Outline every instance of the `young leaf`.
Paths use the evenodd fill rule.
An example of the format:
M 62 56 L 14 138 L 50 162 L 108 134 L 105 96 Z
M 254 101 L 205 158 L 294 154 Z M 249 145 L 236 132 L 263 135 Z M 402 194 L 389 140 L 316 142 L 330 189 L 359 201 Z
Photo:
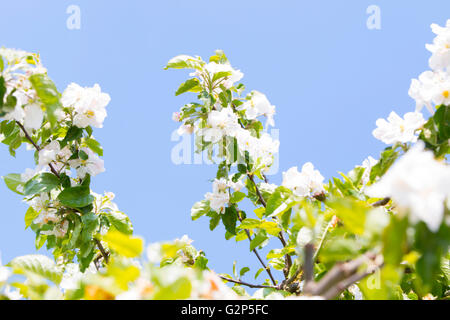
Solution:
M 103 240 L 107 243 L 110 248 L 115 251 L 120 255 L 130 258 L 135 258 L 141 255 L 144 246 L 142 238 L 133 237 L 129 236 L 117 231 L 109 231 L 104 237 L 103 235 Z

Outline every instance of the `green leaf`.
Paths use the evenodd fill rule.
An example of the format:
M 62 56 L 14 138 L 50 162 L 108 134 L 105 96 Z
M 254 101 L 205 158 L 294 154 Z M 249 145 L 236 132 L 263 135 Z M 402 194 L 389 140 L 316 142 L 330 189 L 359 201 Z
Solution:
M 59 178 L 54 175 L 55 174 L 49 173 L 42 173 L 37 175 L 26 183 L 24 187 L 24 196 L 30 196 L 41 193 L 45 192 L 49 192 L 59 186 L 60 182 Z
M 64 205 L 73 208 L 82 208 L 87 206 L 92 203 L 95 199 L 90 193 L 90 188 L 83 186 L 75 186 L 77 187 L 72 187 L 64 189 L 58 196 L 58 200 Z
M 267 216 L 278 215 L 283 213 L 290 209 L 290 206 L 294 203 L 288 201 L 291 195 L 292 195 L 292 191 L 282 186 L 277 188 L 267 201 L 266 214 Z
M 204 62 L 200 60 L 190 56 L 185 55 L 182 55 L 175 57 L 170 60 L 164 69 L 166 70 L 171 68 L 172 69 L 192 69 L 201 70 L 204 63 Z
M 68 244 L 68 248 L 71 249 L 75 248 L 78 240 L 83 228 L 83 225 L 79 219 L 78 217 L 74 222 L 75 224 L 74 228 L 72 232 L 71 237 Z
M 99 142 L 92 138 L 90 138 L 85 140 L 86 145 L 94 152 L 100 156 L 103 156 L 103 149 Z
M 246 273 L 250 271 L 250 268 L 246 267 L 245 267 L 241 269 L 239 275 L 240 273 L 240 277 L 243 277 Z
M 26 256 L 18 257 L 12 260 L 8 265 L 13 269 L 15 273 L 19 274 L 23 274 L 32 273 L 36 275 L 40 276 L 53 282 L 56 284 L 60 283 L 62 278 L 62 274 L 61 270 L 57 267 L 53 260 L 45 256 L 39 255 L 28 255 Z
M 399 157 L 400 153 L 394 148 L 389 147 L 382 152 L 379 162 L 374 166 L 372 168 L 370 175 L 370 182 L 374 182 L 377 177 L 379 177 L 383 176 L 397 159 Z
M 226 230 L 227 231 L 233 235 L 236 235 L 236 226 L 238 218 L 238 214 L 235 207 L 227 207 L 224 214 L 222 216 L 222 220 Z
M 29 77 L 29 79 L 38 96 L 45 106 L 48 118 L 53 128 L 57 121 L 56 117 L 55 112 L 62 107 L 59 101 L 60 95 L 54 83 L 50 80 L 46 74 L 34 74 Z
M 209 206 L 209 202 L 210 201 L 204 200 L 194 204 L 194 205 L 191 209 L 191 217 L 193 221 L 194 221 L 207 214 L 211 211 L 210 204 Z
M 118 211 L 112 211 L 104 214 L 107 218 L 110 223 L 119 231 L 125 234 L 130 235 L 133 233 L 133 226 L 128 216 L 122 212 Z
M 84 160 L 84 161 L 88 160 L 89 156 L 84 151 L 80 150 L 78 153 L 80 159 Z
M 246 196 L 246 194 L 238 191 L 236 191 L 231 195 L 230 202 L 233 203 L 238 203 L 242 201 Z
M 83 224 L 83 229 L 81 233 L 81 241 L 84 243 L 90 243 L 96 232 L 99 225 L 99 217 L 95 214 L 91 212 L 91 213 L 86 214 L 81 217 L 81 220 Z
M 358 235 L 362 235 L 365 230 L 365 225 L 367 213 L 371 208 L 364 202 L 362 201 L 353 200 L 348 198 L 339 198 L 327 202 L 328 206 L 335 210 L 335 214 L 342 220 L 346 229 Z
M 202 88 L 198 79 L 197 78 L 193 78 L 188 80 L 182 84 L 180 86 L 176 92 L 175 95 L 177 96 L 182 94 L 186 92 L 199 92 L 203 89 Z
M 383 252 L 384 260 L 386 264 L 390 264 L 394 266 L 398 266 L 402 262 L 406 247 L 408 220 L 407 218 L 400 219 L 396 216 L 392 216 L 390 224 L 386 228 L 383 233 Z
M 320 261 L 326 263 L 331 262 L 335 262 L 351 260 L 358 255 L 361 248 L 361 244 L 356 240 L 352 239 L 338 238 L 334 238 L 326 242 L 326 243 L 320 252 Z
M 26 229 L 28 228 L 39 215 L 39 212 L 36 211 L 31 207 L 30 206 L 26 212 L 25 217 L 25 225 Z
M 211 217 L 209 227 L 212 232 L 219 224 L 221 220 L 221 214 L 219 214 L 213 211 L 210 211 L 208 215 Z
M 449 141 L 450 137 L 450 106 L 440 105 L 442 106 L 437 107 L 437 110 L 433 117 L 431 117 L 425 125 L 420 135 L 420 139 L 426 143 L 426 147 L 434 152 L 437 157 L 441 157 L 447 155 L 450 151 L 450 145 Z
M 120 255 L 130 258 L 135 258 L 140 256 L 143 251 L 144 244 L 142 239 L 140 238 L 129 236 L 117 231 L 109 231 L 104 237 L 103 235 L 103 240 L 107 243 L 110 248 L 115 251 Z
M 244 219 L 238 227 L 240 229 L 252 229 L 257 228 L 260 226 L 261 222 L 260 220 L 249 218 L 245 219 Z
M 259 276 L 265 269 L 264 268 L 260 268 L 256 273 L 254 279 L 255 277 L 255 281 Z
M 63 141 L 63 145 L 64 145 L 71 141 L 80 139 L 81 138 L 83 133 L 83 129 L 79 128 L 75 126 L 73 126 L 69 128 Z
M 267 234 L 264 230 L 260 230 L 251 241 L 250 244 L 250 251 L 252 251 L 262 244 L 268 239 Z
M 19 192 L 17 189 L 17 187 L 22 186 L 24 186 L 24 184 L 21 179 L 21 175 L 19 174 L 8 174 L 8 175 L 3 177 L 5 183 L 8 188 L 12 191 L 20 195 L 23 195 L 23 193 Z
M 167 286 L 160 287 L 158 291 L 154 295 L 154 300 L 183 300 L 187 299 L 191 296 L 192 286 L 191 281 L 187 277 L 183 277 L 178 279 L 169 285 Z

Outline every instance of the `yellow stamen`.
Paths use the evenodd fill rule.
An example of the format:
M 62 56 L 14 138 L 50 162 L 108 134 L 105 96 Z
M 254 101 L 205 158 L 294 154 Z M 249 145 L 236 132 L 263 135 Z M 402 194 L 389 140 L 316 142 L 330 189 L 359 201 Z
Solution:
M 450 92 L 447 90 L 442 93 L 445 98 L 449 98 L 450 94 Z
M 91 118 L 95 116 L 95 113 L 92 111 L 90 110 L 85 113 L 87 117 Z

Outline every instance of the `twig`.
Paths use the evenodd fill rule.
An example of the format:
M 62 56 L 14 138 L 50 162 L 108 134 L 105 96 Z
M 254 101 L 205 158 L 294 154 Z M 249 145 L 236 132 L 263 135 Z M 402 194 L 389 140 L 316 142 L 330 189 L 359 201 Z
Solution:
M 262 195 L 255 181 L 254 180 L 254 176 L 250 174 L 247 174 L 248 177 L 253 184 L 255 188 L 256 193 L 260 202 L 264 207 L 265 208 L 267 208 L 267 204 Z M 289 254 L 285 254 L 285 264 L 286 266 L 284 272 L 285 278 L 287 279 L 290 269 L 292 265 L 292 260 Z M 278 236 L 284 248 L 285 247 L 287 246 L 287 243 L 284 237 L 284 234 L 281 230 Z M 264 179 L 267 184 L 267 177 L 263 174 Z
M 270 268 L 268 268 L 263 260 L 256 249 L 256 248 L 251 251 L 256 255 L 257 258 L 268 274 L 273 284 L 276 285 L 276 282 L 271 272 Z M 250 242 L 252 241 L 252 239 L 250 233 L 248 229 L 245 229 L 245 231 Z M 238 218 L 242 223 L 242 219 L 240 215 L 241 214 L 238 214 Z
M 24 127 L 19 121 L 16 121 L 16 122 L 23 132 L 28 141 L 33 145 L 38 152 L 42 150 L 41 149 L 33 140 Z M 50 168 L 52 173 L 59 178 L 60 178 L 60 176 L 59 174 L 51 163 L 48 164 Z
M 374 262 L 378 258 L 374 255 L 369 253 L 347 263 L 339 263 L 334 267 L 317 283 L 312 282 L 307 286 L 305 286 L 305 293 L 316 296 L 321 295 L 328 299 L 332 299 L 351 285 L 372 273 L 382 266 L 382 263 L 376 263 L 370 267 L 363 273 L 359 272 L 359 268 L 368 262 Z
M 226 281 L 242 285 L 252 288 L 266 288 L 275 289 L 279 289 L 279 287 L 277 286 L 261 285 L 257 285 L 251 284 L 238 280 L 231 279 L 223 276 L 219 276 L 221 279 Z
M 306 287 L 310 282 L 314 281 L 314 259 L 313 261 L 314 255 L 313 257 L 314 251 L 314 245 L 311 243 L 309 243 L 305 245 L 304 252 L 304 278 Z
M 94 240 L 102 255 L 106 264 L 110 263 L 109 262 L 109 255 L 104 248 L 101 243 L 100 240 L 96 239 L 94 239 Z

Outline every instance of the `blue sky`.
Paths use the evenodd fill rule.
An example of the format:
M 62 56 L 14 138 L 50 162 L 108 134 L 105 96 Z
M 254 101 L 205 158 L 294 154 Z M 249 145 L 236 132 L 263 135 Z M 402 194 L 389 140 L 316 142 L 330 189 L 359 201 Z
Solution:
M 12 47 L 40 53 L 50 75 L 62 92 L 71 81 L 87 87 L 98 83 L 112 98 L 104 128 L 96 130 L 94 134 L 104 145 L 107 172 L 93 179 L 96 192 L 113 191 L 120 209 L 128 214 L 134 223 L 136 232 L 150 242 L 173 239 L 189 233 L 196 247 L 206 252 L 212 268 L 219 272 L 231 272 L 233 260 L 239 260 L 239 266 L 257 267 L 256 259 L 249 253 L 247 244 L 224 240 L 223 228 L 210 233 L 207 220 L 190 221 L 190 207 L 210 190 L 215 167 L 196 165 L 174 165 L 171 160 L 171 150 L 177 142 L 171 142 L 171 136 L 177 125 L 171 121 L 171 114 L 184 104 L 194 100 L 195 96 L 175 97 L 174 92 L 187 76 L 187 71 L 163 71 L 164 64 L 172 57 L 179 54 L 199 55 L 207 59 L 219 47 L 226 52 L 233 65 L 246 73 L 243 81 L 249 89 L 263 91 L 277 108 L 276 126 L 280 131 L 280 169 L 278 174 L 269 178 L 276 183 L 281 183 L 281 172 L 311 160 L 327 179 L 341 171 L 346 172 L 370 155 L 377 157 L 384 146 L 371 136 L 377 118 L 386 117 L 392 109 L 401 115 L 414 109 L 414 102 L 407 94 L 411 79 L 427 69 L 429 55 L 424 46 L 434 38 L 429 27 L 433 22 L 443 25 L 450 16 L 450 2 L 446 0 L 414 1 L 361 0 L 355 1 L 236 1 L 176 0 L 158 1 L 17 0 L 1 2 L 2 13 L 0 46 Z M 23 219 L 27 207 L 0 183 L 0 251 L 5 262 L 16 256 L 34 253 L 34 237 L 31 231 L 25 231 Z M 21 151 L 15 160 L 8 155 L 7 147 L 0 151 L 0 175 L 22 171 L 33 166 L 31 152 Z M 81 30 L 70 30 L 66 28 L 67 6 L 74 4 L 81 8 Z M 369 30 L 366 26 L 368 5 L 378 5 L 381 10 L 381 30 Z

